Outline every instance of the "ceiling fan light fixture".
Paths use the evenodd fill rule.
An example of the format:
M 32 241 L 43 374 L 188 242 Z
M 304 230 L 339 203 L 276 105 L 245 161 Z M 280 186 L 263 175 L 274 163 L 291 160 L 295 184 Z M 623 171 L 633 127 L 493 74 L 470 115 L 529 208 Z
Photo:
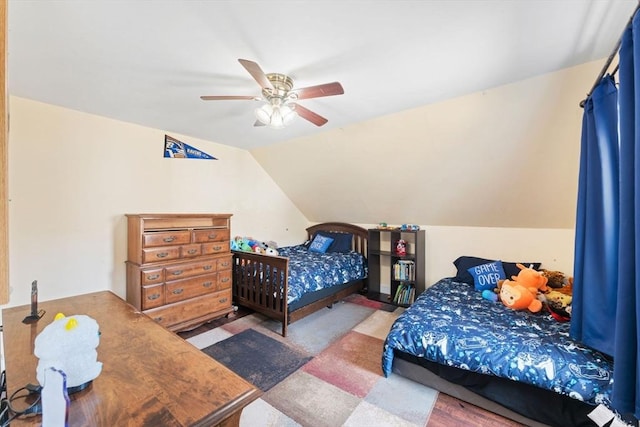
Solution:
M 257 108 L 254 112 L 258 121 L 272 128 L 279 129 L 283 128 L 292 122 L 297 115 L 296 111 L 285 104 L 274 103 L 274 104 L 269 103 Z

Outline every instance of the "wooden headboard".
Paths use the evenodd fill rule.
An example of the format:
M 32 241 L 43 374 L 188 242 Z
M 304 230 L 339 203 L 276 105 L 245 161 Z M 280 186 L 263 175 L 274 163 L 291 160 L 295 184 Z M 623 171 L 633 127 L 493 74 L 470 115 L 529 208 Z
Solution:
M 314 225 L 306 229 L 308 234 L 308 238 L 310 241 L 318 231 L 333 232 L 350 233 L 353 235 L 352 244 L 352 249 L 367 258 L 368 246 L 368 231 L 365 229 L 356 225 L 338 222 L 328 222 Z

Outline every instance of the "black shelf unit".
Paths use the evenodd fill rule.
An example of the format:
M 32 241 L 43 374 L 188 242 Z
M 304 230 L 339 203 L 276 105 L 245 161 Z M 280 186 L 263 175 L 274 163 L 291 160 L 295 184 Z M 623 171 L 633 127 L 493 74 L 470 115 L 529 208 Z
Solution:
M 407 231 L 396 229 L 376 229 L 368 229 L 368 298 L 401 306 L 409 306 L 425 289 L 425 230 Z M 407 301 L 398 302 L 394 299 L 401 284 L 407 288 L 414 287 L 413 298 Z M 410 274 L 402 276 L 395 275 L 394 264 L 413 263 Z M 395 250 L 396 242 L 401 239 L 407 242 L 405 255 L 398 255 Z M 382 293 L 381 289 L 383 284 L 389 286 L 390 293 Z M 387 263 L 390 271 L 388 275 L 383 270 Z

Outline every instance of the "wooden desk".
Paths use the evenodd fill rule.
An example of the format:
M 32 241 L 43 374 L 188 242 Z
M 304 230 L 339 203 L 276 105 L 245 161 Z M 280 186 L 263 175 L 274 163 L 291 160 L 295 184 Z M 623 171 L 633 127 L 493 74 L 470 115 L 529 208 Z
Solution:
M 59 311 L 66 315 L 85 314 L 95 319 L 99 325 L 101 334 L 97 360 L 103 363 L 102 372 L 87 389 L 72 395 L 69 417 L 69 426 L 150 426 L 238 426 L 242 409 L 262 394 L 258 389 L 178 336 L 162 327 L 111 292 L 105 291 L 40 303 L 39 308 L 46 310 L 44 317 L 34 324 L 28 325 L 21 322 L 30 312 L 30 305 L 2 310 L 8 395 L 28 383 L 37 384 L 36 375 L 37 358 L 33 354 L 34 339 Z M 13 420 L 10 426 L 41 425 L 41 416 Z

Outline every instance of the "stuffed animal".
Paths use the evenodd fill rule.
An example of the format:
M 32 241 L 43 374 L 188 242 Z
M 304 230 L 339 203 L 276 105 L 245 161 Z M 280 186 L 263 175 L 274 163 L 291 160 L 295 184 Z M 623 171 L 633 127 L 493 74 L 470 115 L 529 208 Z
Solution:
M 239 244 L 239 250 L 248 252 L 252 252 L 252 247 L 250 246 L 249 239 L 243 237 Z
M 542 303 L 537 298 L 537 293 L 531 291 L 531 288 L 526 287 L 517 281 L 505 280 L 501 286 L 499 297 L 503 304 L 508 307 L 515 310 L 521 310 L 528 309 L 531 313 L 536 313 L 540 311 L 542 307 Z
M 545 301 L 548 309 L 552 316 L 557 320 L 561 322 L 565 322 L 571 320 L 571 310 L 572 296 L 555 290 L 552 290 L 544 294 Z
M 46 326 L 36 337 L 34 343 L 34 354 L 39 360 L 36 370 L 36 376 L 39 383 L 44 386 L 44 377 L 46 369 L 53 367 L 64 372 L 67 379 L 67 387 L 77 387 L 95 379 L 100 373 L 102 369 L 102 363 L 97 361 L 97 353 L 96 348 L 99 344 L 100 336 L 98 323 L 92 318 L 85 315 L 77 315 L 66 317 L 58 312 L 53 322 Z
M 274 256 L 278 256 L 279 254 L 278 250 L 274 248 L 270 247 L 267 247 L 264 252 L 267 255 Z
M 541 272 L 537 271 L 532 268 L 526 267 L 521 264 L 517 264 L 518 268 L 520 268 L 520 271 L 517 276 L 512 276 L 511 279 L 517 282 L 523 286 L 527 288 L 535 295 L 539 291 L 546 292 L 548 279 Z
M 547 278 L 547 286 L 555 289 L 557 288 L 561 288 L 568 284 L 570 277 L 565 275 L 563 272 L 543 269 L 540 269 L 541 274 Z

